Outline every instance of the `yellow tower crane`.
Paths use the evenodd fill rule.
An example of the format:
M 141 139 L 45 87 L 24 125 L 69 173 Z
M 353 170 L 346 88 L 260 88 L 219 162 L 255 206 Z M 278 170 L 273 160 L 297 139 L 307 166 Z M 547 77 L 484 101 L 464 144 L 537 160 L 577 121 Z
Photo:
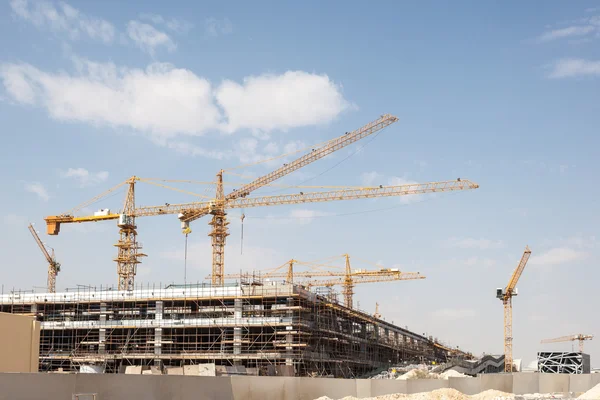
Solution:
M 216 285 L 223 285 L 224 265 L 224 250 L 227 236 L 229 235 L 227 227 L 226 209 L 231 208 L 231 204 L 244 198 L 254 191 L 303 167 L 381 130 L 398 121 L 398 118 L 386 113 L 376 120 L 352 132 L 347 132 L 343 135 L 328 141 L 323 144 L 312 149 L 304 155 L 293 161 L 285 164 L 281 167 L 225 195 L 223 188 L 223 169 L 217 175 L 217 187 L 215 200 L 208 206 L 198 210 L 182 212 L 179 217 L 182 223 L 182 228 L 185 235 L 190 232 L 189 223 L 210 213 L 213 217 L 209 223 L 212 227 L 210 235 L 212 244 L 213 259 L 212 264 L 212 283 Z M 355 193 L 340 193 L 333 192 L 312 201 L 322 201 L 364 198 L 358 189 Z M 298 203 L 296 195 L 286 195 L 269 204 L 260 204 L 263 205 L 288 204 Z M 476 185 L 465 185 L 459 189 L 479 187 Z M 436 191 L 445 191 L 444 187 L 438 187 Z M 381 196 L 385 196 L 382 192 Z
M 336 270 L 334 266 L 300 261 L 292 259 L 283 264 L 275 269 L 262 271 L 259 276 L 257 273 L 227 274 L 222 277 L 225 279 L 244 279 L 256 281 L 273 278 L 284 278 L 287 283 L 297 283 L 306 286 L 312 286 L 325 287 L 337 285 L 342 286 L 342 293 L 344 297 L 344 305 L 349 308 L 353 308 L 353 288 L 356 283 L 377 282 L 386 281 L 426 279 L 426 277 L 417 272 L 402 272 L 398 269 L 382 268 L 378 270 L 357 269 L 352 270 L 350 264 L 350 256 L 344 253 L 345 264 L 345 268 Z M 336 277 L 335 284 L 329 283 L 332 281 L 308 280 L 305 279 L 315 277 Z M 299 264 L 307 266 L 312 269 L 306 271 L 294 271 L 294 265 Z M 211 274 L 205 279 L 212 279 Z M 370 278 L 375 280 L 364 280 Z M 323 267 L 328 268 L 332 269 L 323 269 Z
M 379 131 L 397 121 L 396 117 L 386 114 L 361 128 L 316 146 L 303 156 L 264 176 L 255 180 L 228 194 L 224 194 L 223 169 L 217 174 L 216 189 L 216 197 L 210 200 L 179 204 L 167 204 L 159 206 L 135 207 L 135 184 L 139 181 L 207 198 L 208 196 L 198 195 L 157 183 L 155 179 L 145 179 L 134 176 L 66 213 L 45 217 L 48 235 L 59 235 L 61 224 L 117 220 L 120 231 L 120 238 L 117 244 L 118 254 L 116 258 L 120 290 L 133 290 L 135 273 L 139 258 L 146 255 L 140 252 L 141 246 L 137 241 L 136 218 L 156 215 L 177 214 L 182 224 L 183 233 L 187 235 L 191 232 L 189 223 L 201 217 L 209 214 L 213 216 L 210 222 L 212 229 L 210 234 L 213 254 L 212 270 L 212 284 L 219 285 L 223 284 L 225 239 L 228 236 L 226 210 L 268 206 L 298 204 L 383 197 L 414 195 L 429 193 L 475 189 L 480 186 L 463 178 L 457 180 L 395 186 L 362 187 L 346 188 L 330 191 L 255 197 L 246 197 L 252 192 L 298 169 Z M 123 209 L 115 214 L 106 209 L 87 216 L 74 216 L 77 212 L 115 191 L 126 184 L 128 189 Z
M 502 301 L 504 306 L 504 343 L 505 365 L 505 372 L 512 372 L 513 360 L 513 346 L 512 313 L 512 297 L 517 296 L 518 292 L 516 285 L 524 269 L 531 254 L 531 250 L 527 246 L 519 263 L 512 275 L 505 289 L 500 288 L 496 289 L 496 297 Z
M 54 251 L 51 247 L 51 254 L 47 251 L 46 247 L 39 237 L 35 229 L 32 224 L 29 224 L 28 228 L 48 263 L 47 284 L 47 289 L 49 293 L 55 293 L 56 289 L 56 276 L 60 270 L 61 264 L 57 262 L 55 256 Z
M 367 283 L 385 282 L 402 280 L 425 279 L 425 277 L 420 275 L 417 273 L 403 273 L 399 271 L 395 273 L 365 274 L 356 274 L 352 276 L 352 285 Z M 344 287 L 346 284 L 346 275 L 335 279 L 322 280 L 316 279 L 312 280 L 302 281 L 301 284 L 308 287 L 327 287 L 340 286 Z M 352 304 L 347 304 L 348 298 L 344 296 L 344 305 L 349 308 L 352 308 Z
M 572 335 L 551 339 L 545 339 L 541 341 L 542 344 L 549 343 L 563 342 L 570 341 L 579 341 L 579 352 L 583 354 L 584 348 L 584 341 L 593 339 L 594 336 L 592 335 L 576 334 L 578 335 Z

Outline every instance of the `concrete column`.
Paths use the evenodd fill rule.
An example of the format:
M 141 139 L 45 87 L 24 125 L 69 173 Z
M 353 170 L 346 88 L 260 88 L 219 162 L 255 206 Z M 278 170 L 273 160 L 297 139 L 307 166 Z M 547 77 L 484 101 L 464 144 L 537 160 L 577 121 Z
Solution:
M 162 354 L 162 327 L 160 327 L 160 324 L 163 318 L 163 301 L 157 300 L 155 308 L 155 317 L 156 323 L 159 327 L 155 328 L 154 333 L 154 352 L 155 356 L 157 356 L 154 360 L 154 365 L 159 368 L 162 364 L 162 360 L 158 357 Z
M 162 355 L 162 328 L 155 328 L 154 331 L 154 354 L 158 356 Z
M 285 334 L 286 347 L 286 351 L 285 366 L 293 366 L 293 334 Z M 293 310 L 286 310 L 286 316 L 288 319 L 293 321 Z M 287 298 L 287 307 L 294 307 L 294 298 Z M 293 326 L 286 326 L 285 329 L 289 332 L 293 331 Z
M 233 352 L 234 356 L 240 356 L 242 352 L 242 326 L 236 326 L 233 330 Z M 237 325 L 242 323 L 243 309 L 243 300 L 240 298 L 236 298 L 234 301 L 234 317 L 236 325 Z M 242 361 L 238 359 L 234 359 L 234 365 L 240 365 Z
M 162 320 L 163 318 L 163 301 L 159 301 L 156 301 L 155 314 L 155 320 Z
M 99 337 L 98 354 L 105 354 L 106 350 L 106 343 L 105 345 L 106 337 L 106 329 L 101 326 L 105 326 L 106 320 L 107 319 L 106 312 L 107 310 L 106 303 L 100 303 L 100 310 L 99 323 L 101 327 L 99 329 Z

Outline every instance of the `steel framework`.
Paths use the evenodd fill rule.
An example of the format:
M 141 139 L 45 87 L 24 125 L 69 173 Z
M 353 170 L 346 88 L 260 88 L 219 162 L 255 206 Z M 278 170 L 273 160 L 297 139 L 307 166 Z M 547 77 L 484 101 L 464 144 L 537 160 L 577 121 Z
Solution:
M 541 373 L 556 373 L 575 374 L 590 373 L 590 360 L 589 355 L 579 352 L 540 352 L 538 355 L 538 371 Z

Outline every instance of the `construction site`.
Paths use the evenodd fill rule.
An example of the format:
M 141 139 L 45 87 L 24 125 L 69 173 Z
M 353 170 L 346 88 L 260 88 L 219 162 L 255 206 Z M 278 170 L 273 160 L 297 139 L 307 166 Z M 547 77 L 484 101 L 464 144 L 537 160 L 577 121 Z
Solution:
M 210 284 L 205 286 L 153 287 L 129 291 L 103 290 L 88 290 L 51 294 L 9 294 L 0 296 L 1 312 L 35 315 L 41 323 L 40 350 L 40 371 L 62 371 L 79 372 L 88 368 L 108 373 L 125 372 L 126 366 L 144 366 L 166 373 L 173 367 L 207 363 L 213 363 L 221 373 L 232 369 L 222 367 L 237 367 L 238 374 L 292 376 L 358 377 L 380 368 L 406 361 L 445 361 L 450 355 L 444 347 L 434 341 L 343 305 L 299 286 L 290 284 L 254 285 L 228 284 L 214 288 Z
M 88 286 L 56 291 L 57 275 L 66 273 L 53 250 L 45 244 L 32 223 L 29 230 L 47 263 L 47 290 L 40 292 L 12 291 L 0 294 L 0 312 L 32 317 L 39 326 L 38 372 L 57 373 L 88 373 L 114 375 L 162 375 L 300 377 L 392 380 L 434 379 L 434 388 L 451 387 L 441 380 L 520 372 L 521 367 L 513 358 L 512 299 L 518 295 L 517 285 L 532 252 L 526 247 L 506 286 L 496 289 L 495 296 L 502 302 L 504 310 L 504 354 L 479 357 L 444 341 L 443 335 L 422 335 L 385 320 L 377 308 L 373 314 L 360 310 L 354 299 L 354 286 L 371 283 L 420 280 L 427 279 L 423 274 L 373 264 L 374 268 L 353 268 L 351 254 L 311 261 L 290 260 L 276 268 L 226 273 L 226 239 L 229 234 L 227 212 L 232 209 L 418 195 L 479 189 L 478 183 L 461 179 L 391 186 L 335 187 L 330 191 L 313 191 L 315 187 L 295 186 L 299 193 L 251 197 L 252 193 L 301 168 L 382 130 L 397 121 L 396 117 L 386 114 L 364 126 L 323 143 L 296 151 L 305 153 L 289 162 L 290 154 L 282 155 L 282 166 L 226 194 L 224 176 L 233 171 L 219 170 L 215 177 L 215 196 L 194 202 L 141 207 L 136 205 L 136 184 L 142 182 L 178 191 L 182 190 L 166 184 L 174 181 L 151 179 L 134 176 L 67 212 L 45 217 L 46 233 L 51 236 L 60 234 L 62 225 L 116 222 L 119 232 L 116 257 L 117 285 L 108 287 Z M 212 257 L 212 271 L 206 283 L 158 285 L 136 283 L 137 267 L 145 256 L 138 240 L 137 218 L 174 214 L 179 219 L 185 239 L 185 257 L 187 261 L 187 240 L 192 222 L 205 216 L 210 217 Z M 594 336 L 580 334 L 554 339 L 545 342 L 580 341 L 580 353 L 540 353 L 538 357 L 539 373 L 590 374 L 590 357 L 583 353 L 583 342 Z M 93 204 L 115 193 L 117 189 L 125 189 L 123 208 L 116 212 L 104 207 L 90 215 L 79 215 Z M 511 378 L 510 384 L 504 377 L 491 388 L 512 388 L 519 383 Z M 486 384 L 477 381 L 478 388 L 487 388 Z M 539 389 L 541 384 L 530 384 Z
M 137 366 L 165 373 L 175 368 L 208 363 L 221 373 L 281 376 L 309 376 L 355 378 L 401 363 L 441 363 L 453 358 L 471 359 L 471 354 L 448 345 L 431 336 L 427 337 L 384 321 L 376 310 L 374 315 L 358 310 L 353 301 L 353 286 L 362 283 L 426 279 L 420 273 L 385 268 L 352 269 L 350 255 L 343 255 L 344 267 L 292 260 L 273 270 L 250 271 L 240 274 L 225 274 L 225 246 L 228 230 L 227 209 L 424 194 L 475 189 L 479 186 L 465 179 L 411 185 L 344 188 L 340 190 L 260 197 L 247 197 L 251 192 L 351 144 L 376 133 L 397 121 L 396 117 L 386 114 L 361 128 L 311 148 L 302 156 L 228 194 L 224 193 L 223 170 L 217 173 L 215 198 L 202 202 L 145 207 L 135 207 L 135 186 L 137 182 L 154 182 L 135 176 L 66 213 L 45 218 L 48 235 L 57 235 L 64 224 L 116 221 L 120 232 L 117 244 L 117 287 L 103 288 L 88 287 L 56 293 L 56 278 L 61 268 L 53 252 L 49 252 L 32 224 L 28 228 L 48 263 L 47 293 L 29 293 L 14 291 L 0 296 L 0 312 L 33 315 L 41 324 L 39 371 L 79 372 L 88 369 L 109 373 L 125 372 L 126 368 Z M 191 222 L 203 216 L 210 216 L 213 259 L 212 272 L 206 284 L 135 287 L 136 268 L 144 255 L 137 239 L 136 218 L 165 214 L 177 214 L 187 241 Z M 123 187 L 127 189 L 123 209 L 116 213 L 104 208 L 89 216 L 77 216 L 76 212 Z M 340 297 L 334 287 L 342 287 Z M 173 188 L 159 182 L 162 187 Z

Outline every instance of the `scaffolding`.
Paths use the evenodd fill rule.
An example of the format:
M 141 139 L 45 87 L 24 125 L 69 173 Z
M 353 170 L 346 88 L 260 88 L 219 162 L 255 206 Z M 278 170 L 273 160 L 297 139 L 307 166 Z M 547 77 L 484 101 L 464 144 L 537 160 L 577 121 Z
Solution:
M 357 377 L 378 369 L 408 361 L 444 361 L 448 355 L 433 340 L 341 304 L 332 293 L 312 292 L 298 285 L 276 282 L 260 285 L 238 283 L 215 286 L 209 284 L 156 286 L 148 285 L 131 290 L 85 287 L 58 293 L 30 293 L 14 291 L 0 295 L 0 312 L 34 315 L 41 323 L 40 352 L 40 371 L 80 371 L 82 367 L 94 366 L 107 373 L 123 372 L 126 366 L 149 366 L 160 369 L 212 362 L 217 367 L 244 367 L 248 374 L 265 375 Z

